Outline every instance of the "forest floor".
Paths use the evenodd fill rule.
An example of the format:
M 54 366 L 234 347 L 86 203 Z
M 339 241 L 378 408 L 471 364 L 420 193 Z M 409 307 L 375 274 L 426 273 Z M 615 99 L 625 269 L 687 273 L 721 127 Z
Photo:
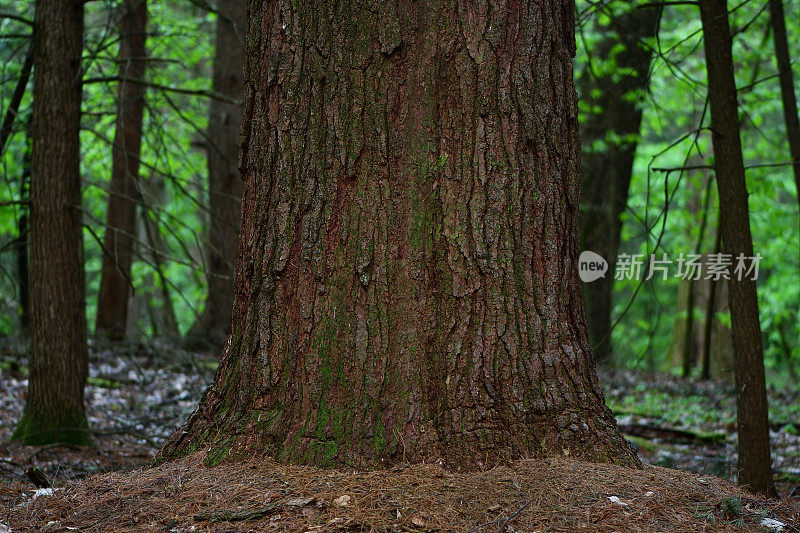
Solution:
M 627 437 L 635 444 L 647 466 L 643 472 L 607 465 L 594 465 L 567 460 L 525 461 L 479 474 L 452 474 L 434 466 L 407 466 L 380 472 L 344 472 L 273 464 L 269 461 L 204 468 L 201 454 L 153 469 L 139 469 L 172 431 L 188 417 L 217 366 L 212 354 L 195 354 L 156 344 L 91 349 L 90 377 L 86 392 L 94 443 L 93 447 L 28 447 L 7 441 L 23 409 L 27 371 L 22 346 L 0 345 L 0 533 L 23 531 L 292 531 L 572 531 L 579 529 L 618 531 L 774 530 L 800 531 L 800 391 L 770 391 L 771 436 L 774 468 L 782 503 L 765 501 L 743 492 L 730 483 L 736 463 L 735 402 L 730 383 L 678 379 L 667 375 L 629 371 L 599 372 L 608 401 Z M 50 484 L 51 488 L 37 487 L 32 481 Z

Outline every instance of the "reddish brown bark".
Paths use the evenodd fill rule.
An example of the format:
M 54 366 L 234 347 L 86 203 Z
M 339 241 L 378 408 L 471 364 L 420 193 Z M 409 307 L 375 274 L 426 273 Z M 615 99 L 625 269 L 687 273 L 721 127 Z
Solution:
M 708 90 L 715 172 L 720 202 L 720 227 L 724 252 L 730 254 L 735 258 L 742 254 L 746 257 L 753 257 L 753 247 L 749 221 L 748 194 L 746 188 L 731 47 L 732 42 L 730 33 L 726 0 L 700 0 L 700 5 L 708 80 Z M 734 370 L 737 392 L 738 449 L 739 483 L 767 495 L 776 495 L 772 475 L 762 342 L 755 280 L 750 277 L 732 275 L 728 283 L 734 352 Z
M 34 93 L 32 123 L 33 136 L 30 196 L 30 271 L 31 337 L 29 363 L 29 382 L 24 413 L 12 437 L 28 444 L 59 442 L 86 444 L 89 437 L 84 407 L 84 387 L 87 375 L 87 358 L 82 237 L 81 230 L 81 200 L 79 138 L 81 96 L 81 62 L 83 19 L 83 3 L 70 0 L 37 0 L 35 7 L 34 60 Z
M 204 311 L 186 336 L 191 347 L 205 345 L 221 348 L 230 330 L 233 301 L 233 273 L 236 257 L 241 208 L 242 182 L 238 168 L 239 148 L 239 134 L 242 112 L 242 106 L 212 98 L 210 105 L 208 135 L 209 207 L 210 216 L 206 248 L 206 260 L 208 291 Z M 217 5 L 216 52 L 213 71 L 213 92 L 238 100 L 243 98 L 243 48 L 246 24 L 245 15 L 246 0 L 224 0 Z
M 166 443 L 162 458 L 205 448 L 208 462 L 255 453 L 271 453 L 281 460 L 325 464 L 371 464 L 396 461 L 442 461 L 457 467 L 486 467 L 512 458 L 563 455 L 639 465 L 606 406 L 595 375 L 576 270 L 580 160 L 572 58 L 575 52 L 573 1 L 474 4 L 447 0 L 385 2 L 373 11 L 355 2 L 252 1 L 249 8 L 245 111 L 242 130 L 244 193 L 232 332 L 215 379 L 189 423 Z
M 104 245 L 104 251 L 98 302 L 96 326 L 96 336 L 118 342 L 124 338 L 128 314 L 128 302 L 131 286 L 130 275 L 136 229 L 136 212 L 138 193 L 138 173 L 139 169 L 145 87 L 134 81 L 120 81 L 118 91 L 118 111 L 115 136 L 112 152 L 112 173 Z M 135 80 L 143 80 L 146 63 L 146 32 L 147 10 L 145 0 L 124 0 L 120 22 L 119 74 L 122 79 L 129 78 Z

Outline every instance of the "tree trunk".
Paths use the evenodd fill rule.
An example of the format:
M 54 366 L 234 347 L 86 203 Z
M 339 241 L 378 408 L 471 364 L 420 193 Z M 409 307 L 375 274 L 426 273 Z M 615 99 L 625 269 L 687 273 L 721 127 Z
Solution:
M 696 289 L 696 280 L 688 280 L 687 284 L 688 290 L 688 296 L 686 306 L 686 317 L 683 335 L 682 360 L 682 376 L 686 378 L 690 377 L 693 368 L 697 360 L 696 347 L 695 315 Z M 704 243 L 713 186 L 711 176 L 706 176 L 705 185 L 705 190 L 698 236 L 694 252 L 697 256 L 701 254 Z M 695 202 L 690 200 L 689 209 L 693 217 L 695 213 Z
M 731 47 L 732 42 L 729 26 L 726 0 L 700 0 L 700 5 L 708 78 L 708 90 L 715 172 L 721 208 L 720 223 L 724 253 L 732 254 L 734 260 L 741 254 L 746 258 L 754 256 L 749 220 L 749 212 L 739 128 L 738 113 Z M 739 279 L 732 274 L 729 281 L 729 291 L 734 351 L 734 371 L 737 390 L 737 409 L 739 453 L 739 483 L 766 495 L 775 495 L 771 466 L 762 342 L 755 280 L 748 275 Z
M 439 461 L 462 468 L 484 468 L 513 458 L 557 455 L 638 465 L 638 459 L 620 433 L 599 387 L 587 334 L 577 271 L 580 152 L 571 59 L 575 53 L 573 1 L 469 4 L 450 0 L 386 2 L 372 11 L 356 3 L 284 0 L 269 3 L 250 1 L 241 166 L 244 192 L 232 331 L 214 380 L 188 424 L 171 438 L 160 455 L 167 458 L 204 447 L 208 463 L 265 452 L 282 460 L 327 465 L 372 465 L 400 461 Z
M 792 162 L 792 166 L 799 200 L 800 202 L 800 120 L 798 116 L 798 109 L 794 89 L 794 84 L 788 47 L 784 13 L 782 0 L 770 0 L 769 4 L 774 43 L 775 53 L 778 68 L 784 117 Z
M 716 302 L 717 296 L 717 287 L 718 281 L 713 279 L 707 280 L 709 286 L 708 291 L 708 297 L 706 303 L 705 315 L 703 329 L 702 353 L 701 357 L 702 363 L 701 379 L 708 380 L 711 378 L 711 354 L 712 334 L 716 311 L 719 307 Z M 718 222 L 715 231 L 715 241 L 714 248 L 712 253 L 717 254 L 721 252 L 721 234 Z
M 129 295 L 131 286 L 130 276 L 136 225 L 136 209 L 138 195 L 138 178 L 145 90 L 144 86 L 133 81 L 120 81 L 118 92 L 118 108 L 115 137 L 112 152 L 112 176 L 104 244 L 104 251 L 96 323 L 96 337 L 119 342 L 124 338 L 127 320 Z M 143 79 L 146 63 L 146 32 L 147 10 L 145 0 L 125 0 L 122 6 L 120 29 L 119 74 L 121 78 Z
M 20 206 L 21 213 L 18 220 L 18 235 L 15 253 L 19 291 L 20 325 L 20 336 L 28 338 L 30 330 L 30 297 L 29 254 L 29 217 L 30 209 L 29 204 Z M 20 199 L 24 202 L 30 200 L 31 159 L 32 131 L 30 114 L 25 125 L 25 146 L 23 154 L 23 162 L 19 189 Z
M 239 148 L 239 133 L 242 115 L 241 106 L 212 98 L 209 113 L 208 142 L 209 201 L 210 219 L 206 239 L 206 251 L 208 292 L 204 311 L 186 336 L 189 346 L 221 347 L 230 331 L 233 302 L 233 273 L 236 257 L 241 208 L 242 183 L 238 169 Z M 224 0 L 219 2 L 216 35 L 216 53 L 213 70 L 213 92 L 241 100 L 243 94 L 243 47 L 245 36 L 245 0 Z
M 4 151 L 8 140 L 13 132 L 13 127 L 18 117 L 20 105 L 26 91 L 33 64 L 34 51 L 32 45 L 27 54 L 20 73 L 20 77 L 8 103 L 7 109 L 0 129 L 0 156 Z
M 143 202 L 142 211 L 142 229 L 147 243 L 150 260 L 154 275 L 152 279 L 157 281 L 158 290 L 161 294 L 161 305 L 155 310 L 155 298 L 148 298 L 147 303 L 151 315 L 156 315 L 158 328 L 154 328 L 154 335 L 170 342 L 177 342 L 180 338 L 177 320 L 172 300 L 169 282 L 164 270 L 164 258 L 168 257 L 166 244 L 162 239 L 155 212 L 151 210 L 154 204 L 161 204 L 162 189 L 160 183 L 156 182 L 156 177 L 152 175 L 148 184 L 147 200 Z
M 14 246 L 19 288 L 20 330 L 19 337 L 27 337 L 29 333 L 30 323 L 28 256 L 28 224 L 29 218 L 27 205 L 21 204 L 20 209 L 20 215 L 18 219 L 18 235 Z M 0 156 L 4 151 L 7 143 L 13 132 L 15 122 L 19 122 L 19 108 L 27 88 L 33 65 L 34 50 L 32 44 L 28 51 L 20 73 L 20 77 L 9 101 L 0 131 Z M 20 201 L 24 202 L 29 199 L 31 126 L 29 116 L 24 126 L 25 136 L 22 171 L 20 176 L 19 193 Z
M 81 201 L 79 135 L 81 103 L 81 63 L 83 20 L 83 3 L 70 0 L 38 0 L 35 6 L 33 132 L 30 219 L 30 259 L 31 339 L 29 383 L 24 413 L 12 437 L 28 444 L 59 442 L 87 444 L 89 436 L 84 407 L 84 387 L 87 375 L 87 357 L 82 238 L 81 229 Z
M 584 284 L 584 298 L 589 332 L 596 361 L 612 362 L 611 327 L 612 297 L 615 263 L 618 251 L 622 224 L 621 216 L 627 205 L 628 191 L 641 122 L 642 113 L 639 99 L 630 96 L 646 89 L 651 52 L 642 43 L 656 33 L 660 12 L 658 8 L 638 8 L 630 6 L 629 11 L 613 19 L 607 35 L 591 53 L 593 59 L 616 62 L 616 69 L 602 69 L 599 75 L 594 75 L 591 60 L 583 75 L 582 99 L 590 107 L 603 109 L 598 113 L 590 112 L 581 129 L 581 136 L 584 147 L 581 182 L 581 218 L 580 249 L 594 251 L 609 261 L 609 274 L 590 283 Z M 606 150 L 592 150 L 593 143 L 601 140 L 606 143 Z M 625 46 L 624 51 L 618 52 L 620 42 Z M 612 131 L 617 139 L 608 138 Z

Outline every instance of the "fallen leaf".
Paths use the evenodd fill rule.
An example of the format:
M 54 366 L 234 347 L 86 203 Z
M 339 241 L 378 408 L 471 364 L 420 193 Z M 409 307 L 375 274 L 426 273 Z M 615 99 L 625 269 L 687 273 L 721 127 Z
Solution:
M 785 528 L 786 524 L 780 521 L 774 519 L 768 518 L 764 518 L 760 523 L 761 526 L 771 529 L 776 532 L 780 533 Z
M 319 515 L 320 511 L 317 509 L 313 507 L 306 507 L 302 509 L 302 515 L 307 517 L 309 518 L 313 518 Z
M 35 499 L 41 496 L 48 496 L 53 495 L 55 490 L 59 490 L 58 489 L 48 488 L 43 488 L 39 489 L 36 489 L 32 491 L 32 499 Z
M 317 498 L 311 497 L 300 497 L 302 498 L 297 498 L 287 501 L 285 505 L 296 507 L 302 507 L 314 504 Z
M 344 494 L 346 495 L 342 495 L 337 498 L 332 502 L 335 507 L 344 507 L 350 505 L 352 499 L 350 495 Z
M 628 507 L 628 504 L 624 502 L 619 498 L 616 496 L 609 496 L 608 499 L 613 503 L 619 505 L 623 507 Z

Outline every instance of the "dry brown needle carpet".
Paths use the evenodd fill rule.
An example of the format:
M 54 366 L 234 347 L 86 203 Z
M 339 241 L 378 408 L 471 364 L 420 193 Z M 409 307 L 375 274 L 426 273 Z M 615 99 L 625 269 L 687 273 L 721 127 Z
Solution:
M 94 476 L 58 489 L 52 495 L 26 499 L 2 511 L 0 530 L 25 531 L 137 532 L 141 531 L 180 532 L 286 531 L 297 532 L 357 531 L 456 531 L 460 532 L 615 531 L 800 531 L 800 510 L 787 504 L 758 498 L 721 479 L 650 466 L 641 471 L 605 464 L 592 464 L 566 459 L 528 460 L 480 473 L 454 473 L 435 465 L 414 465 L 376 471 L 359 472 L 277 464 L 268 460 L 224 464 L 210 468 L 203 465 L 203 453 L 153 468 Z

